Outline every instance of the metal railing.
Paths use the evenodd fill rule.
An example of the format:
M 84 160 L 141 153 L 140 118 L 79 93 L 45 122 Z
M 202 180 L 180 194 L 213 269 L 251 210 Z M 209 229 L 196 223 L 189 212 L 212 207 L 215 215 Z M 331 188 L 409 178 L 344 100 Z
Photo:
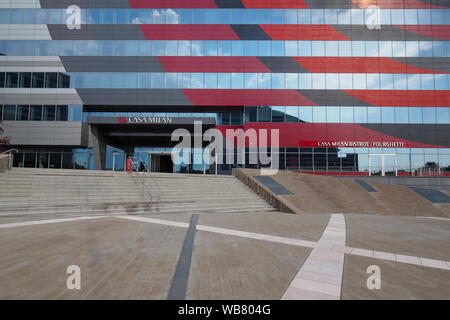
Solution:
M 13 156 L 12 152 L 18 153 L 18 149 L 9 149 L 9 150 L 2 152 L 0 152 L 0 155 L 5 154 L 9 154 L 9 162 L 8 164 L 10 170 L 13 166 L 13 160 L 14 156 Z

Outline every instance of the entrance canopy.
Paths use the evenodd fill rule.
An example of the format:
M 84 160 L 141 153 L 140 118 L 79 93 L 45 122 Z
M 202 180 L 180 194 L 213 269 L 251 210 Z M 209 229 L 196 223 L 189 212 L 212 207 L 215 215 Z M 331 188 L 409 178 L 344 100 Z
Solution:
M 177 141 L 171 141 L 172 134 L 175 130 L 180 128 L 188 130 L 193 136 L 194 132 L 194 122 L 201 122 L 203 132 L 216 126 L 216 119 L 213 117 L 138 117 L 87 117 L 87 123 L 92 126 L 96 127 L 97 131 L 105 140 L 107 144 L 120 148 L 147 147 L 171 147 L 177 144 Z

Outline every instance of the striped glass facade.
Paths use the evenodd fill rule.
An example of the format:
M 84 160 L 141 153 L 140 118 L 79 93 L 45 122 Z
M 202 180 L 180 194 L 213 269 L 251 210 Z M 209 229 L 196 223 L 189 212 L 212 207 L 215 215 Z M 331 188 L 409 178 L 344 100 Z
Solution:
M 111 169 L 112 161 L 96 162 L 91 158 L 100 156 L 88 118 L 138 117 L 215 118 L 216 127 L 223 132 L 228 128 L 257 129 L 278 129 L 280 133 L 280 169 L 325 174 L 360 175 L 386 173 L 404 175 L 450 174 L 450 1 L 440 0 L 85 0 L 2 0 L 0 6 L 0 117 L 11 134 L 12 144 L 22 152 L 15 165 L 39 166 L 39 148 L 46 148 L 50 159 L 51 148 L 60 148 L 61 157 L 75 149 L 79 165 L 66 161 L 66 167 Z M 128 148 L 169 146 L 134 144 L 130 139 Z M 118 148 L 124 147 L 108 143 L 108 157 Z M 36 155 L 29 161 L 24 161 L 28 152 Z M 221 171 L 228 172 L 232 166 L 222 165 Z M 65 167 L 62 160 L 52 167 Z M 67 8 L 77 5 L 80 11 Z

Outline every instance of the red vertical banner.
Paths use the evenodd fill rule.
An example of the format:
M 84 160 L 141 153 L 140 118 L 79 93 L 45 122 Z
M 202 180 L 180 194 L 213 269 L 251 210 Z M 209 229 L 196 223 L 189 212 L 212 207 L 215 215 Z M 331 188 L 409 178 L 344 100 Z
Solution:
M 132 160 L 131 158 L 127 158 L 126 163 L 126 171 L 131 173 L 132 171 Z

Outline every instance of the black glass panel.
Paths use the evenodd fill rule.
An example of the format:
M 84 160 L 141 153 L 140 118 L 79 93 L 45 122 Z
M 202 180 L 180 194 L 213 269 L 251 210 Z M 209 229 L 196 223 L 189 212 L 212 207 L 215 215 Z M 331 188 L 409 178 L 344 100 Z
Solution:
M 57 110 L 56 119 L 58 121 L 68 121 L 68 106 L 57 106 Z
M 57 82 L 58 74 L 56 73 L 46 73 L 45 78 L 45 88 L 57 88 Z
M 61 168 L 61 153 L 50 153 L 50 164 L 49 168 Z
M 16 120 L 21 121 L 26 121 L 30 118 L 28 118 L 29 114 L 29 106 L 27 105 L 18 105 L 17 108 L 17 113 Z
M 31 106 L 30 119 L 30 120 L 34 121 L 38 121 L 42 120 L 42 106 L 38 105 L 40 106 Z
M 17 88 L 18 84 L 18 74 L 17 72 L 13 73 L 10 72 L 6 73 L 6 88 Z
M 29 72 L 22 72 L 21 74 L 20 72 L 19 83 L 19 88 L 30 88 L 31 86 L 31 73 Z
M 14 105 L 5 105 L 4 107 L 3 116 L 3 120 L 15 120 L 16 112 L 16 106 Z
M 32 76 L 32 87 L 35 88 L 43 88 L 44 86 L 44 73 L 33 73 Z
M 60 73 L 59 76 L 58 80 L 59 84 L 58 83 L 58 88 L 70 88 L 70 76 L 66 75 L 67 74 Z
M 2 72 L 0 74 L 0 88 L 4 88 L 5 84 L 5 74 L 6 73 Z
M 44 106 L 44 113 L 43 120 L 46 121 L 54 121 L 55 119 L 55 106 Z

